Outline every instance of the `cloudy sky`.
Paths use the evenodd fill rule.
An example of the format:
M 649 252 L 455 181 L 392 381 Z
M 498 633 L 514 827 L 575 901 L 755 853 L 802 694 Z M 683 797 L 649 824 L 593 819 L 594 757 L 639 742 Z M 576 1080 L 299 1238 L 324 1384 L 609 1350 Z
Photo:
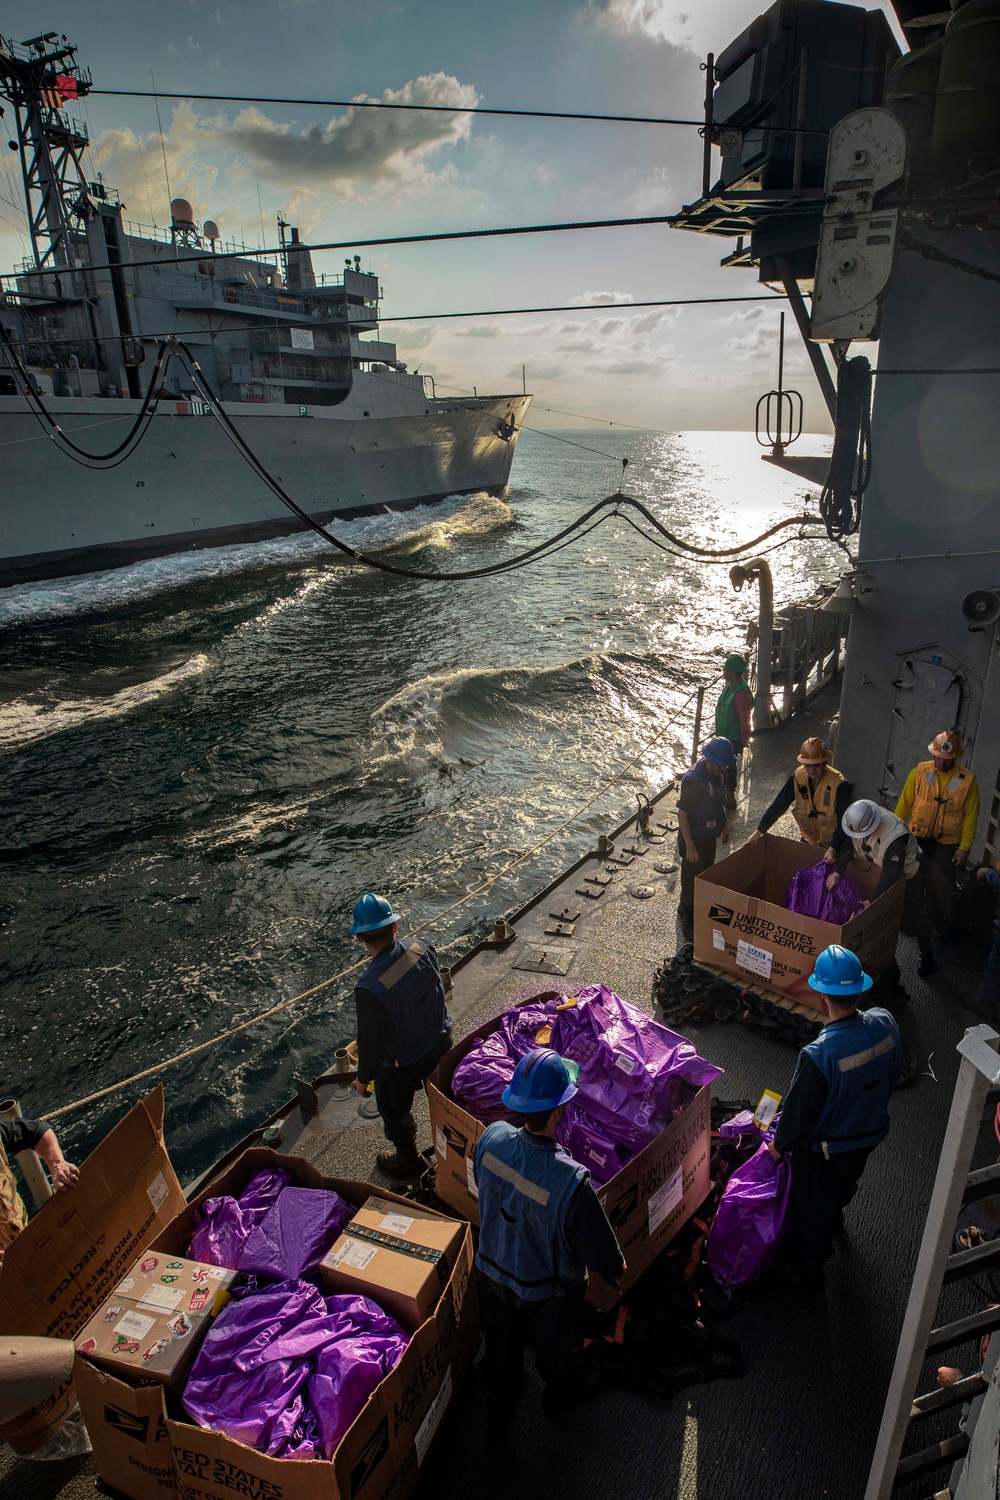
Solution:
M 416 0 L 123 0 L 7 0 L 3 31 L 20 41 L 44 29 L 68 33 L 98 87 L 149 89 L 151 68 L 160 91 L 413 102 L 698 117 L 705 86 L 698 59 L 725 46 L 763 7 L 756 0 Z M 699 195 L 700 145 L 695 131 L 668 127 L 255 105 L 162 102 L 163 150 L 153 101 L 89 97 L 85 108 L 93 139 L 92 168 L 119 189 L 133 220 L 168 222 L 163 152 L 173 193 L 190 197 L 198 220 L 214 216 L 225 236 L 272 244 L 279 210 L 312 241 L 671 212 Z M 502 391 L 519 388 L 522 362 L 539 405 L 672 429 L 752 427 L 755 397 L 774 383 L 778 314 L 776 306 L 628 311 L 628 302 L 754 292 L 754 273 L 719 268 L 730 243 L 656 226 L 363 252 L 385 287 L 385 336 L 396 338 L 401 356 L 448 388 Z M 5 268 L 26 253 L 12 152 L 4 152 L 0 190 L 0 252 Z M 580 313 L 390 325 L 392 314 L 563 304 L 579 304 Z M 792 345 L 787 367 L 807 399 L 807 425 L 823 431 L 824 418 L 804 356 Z M 338 270 L 342 255 L 316 255 L 317 269 Z

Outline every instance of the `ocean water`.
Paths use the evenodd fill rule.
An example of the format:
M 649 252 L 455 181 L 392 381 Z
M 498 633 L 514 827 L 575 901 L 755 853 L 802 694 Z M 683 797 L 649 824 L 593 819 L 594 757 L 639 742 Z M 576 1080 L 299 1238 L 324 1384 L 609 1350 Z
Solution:
M 18 1097 L 25 1113 L 44 1113 L 163 1060 L 318 983 L 360 956 L 346 933 L 353 900 L 368 888 L 383 891 L 416 924 L 448 907 L 576 812 L 615 771 L 661 734 L 629 774 L 535 856 L 437 923 L 428 936 L 454 954 L 591 844 L 594 838 L 690 760 L 694 687 L 717 676 L 726 651 L 740 648 L 757 608 L 756 591 L 733 592 L 725 566 L 667 556 L 616 518 L 547 562 L 473 583 L 419 583 L 347 567 L 313 535 L 172 557 L 117 571 L 0 591 L 0 1044 L 6 1065 L 1 1092 Z M 628 457 L 627 488 L 676 531 L 708 547 L 750 537 L 814 502 L 803 483 L 762 463 L 752 433 L 687 433 L 667 436 L 597 429 L 521 436 L 508 494 L 458 497 L 405 514 L 384 514 L 340 526 L 347 540 L 425 568 L 476 567 L 537 543 L 619 484 L 619 457 Z M 202 1168 L 293 1092 L 292 1074 L 315 1075 L 354 1028 L 349 980 L 163 1073 L 170 1149 L 181 1176 Z M 835 547 L 793 540 L 769 554 L 779 607 L 840 571 Z M 57 1122 L 65 1148 L 80 1158 L 144 1090 L 136 1086 Z

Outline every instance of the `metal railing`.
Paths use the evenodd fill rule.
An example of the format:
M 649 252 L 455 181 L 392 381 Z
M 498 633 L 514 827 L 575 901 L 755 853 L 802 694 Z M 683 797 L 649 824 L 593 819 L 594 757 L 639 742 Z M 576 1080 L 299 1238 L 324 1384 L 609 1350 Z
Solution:
M 849 616 L 822 610 L 820 597 L 786 607 L 774 618 L 770 688 L 772 715 L 780 721 L 786 719 L 836 677 L 840 670 L 841 655 Z

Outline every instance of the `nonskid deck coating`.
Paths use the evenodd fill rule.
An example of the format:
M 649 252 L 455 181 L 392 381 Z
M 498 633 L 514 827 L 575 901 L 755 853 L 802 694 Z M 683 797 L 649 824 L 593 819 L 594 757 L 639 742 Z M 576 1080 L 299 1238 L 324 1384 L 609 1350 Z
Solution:
M 418 1489 L 418 1495 L 453 1500 L 553 1500 L 558 1497 L 646 1500 L 826 1500 L 861 1500 L 957 1070 L 955 1047 L 965 1028 L 980 1019 L 956 998 L 976 981 L 969 954 L 959 967 L 941 967 L 927 982 L 916 979 L 914 945 L 905 939 L 899 954 L 920 1027 L 925 1076 L 893 1099 L 891 1136 L 873 1157 L 849 1216 L 847 1236 L 829 1270 L 824 1298 L 771 1288 L 719 1327 L 744 1350 L 745 1377 L 689 1388 L 667 1405 L 610 1388 L 556 1424 L 542 1413 L 538 1378 L 530 1371 L 516 1421 L 504 1442 L 490 1444 L 485 1426 L 485 1394 L 474 1377 L 460 1394 Z M 451 1002 L 457 1035 L 467 1033 L 519 991 L 603 982 L 649 1012 L 652 973 L 675 946 L 676 877 L 658 877 L 651 861 L 677 863 L 673 838 L 632 865 L 598 902 L 575 897 L 574 908 L 586 908 L 572 939 L 551 940 L 580 950 L 565 981 L 512 969 L 523 947 L 580 882 L 581 870 L 518 923 L 518 938 L 505 952 L 480 955 L 457 974 Z M 730 1022 L 691 1032 L 700 1052 L 727 1071 L 714 1090 L 723 1098 L 757 1097 L 766 1086 L 785 1091 L 795 1066 L 795 1050 Z M 324 1111 L 331 1129 L 310 1128 L 291 1146 L 329 1174 L 381 1181 L 372 1161 L 382 1142 L 379 1122 L 360 1123 L 351 1101 Z M 748 788 L 749 817 L 735 822 L 737 840 L 744 838 L 786 774 L 801 740 L 824 729 L 835 704 L 831 693 L 754 745 Z M 25 1461 L 0 1451 L 0 1500 L 88 1500 L 99 1493 L 92 1459 L 48 1466 Z M 418 1111 L 421 1147 L 431 1144 L 425 1101 Z M 640 901 L 627 893 L 636 884 L 653 884 L 654 896 Z M 918 1500 L 930 1487 L 917 1484 L 902 1500 Z M 971 1368 L 972 1349 L 948 1355 Z M 672 812 L 673 796 L 659 806 Z

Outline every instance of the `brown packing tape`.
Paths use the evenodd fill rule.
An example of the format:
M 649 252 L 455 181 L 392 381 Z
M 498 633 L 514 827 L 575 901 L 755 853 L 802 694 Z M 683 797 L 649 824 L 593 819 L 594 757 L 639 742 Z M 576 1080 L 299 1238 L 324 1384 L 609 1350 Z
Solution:
M 443 1250 L 417 1244 L 399 1236 L 351 1221 L 342 1232 L 345 1237 L 364 1241 L 378 1247 L 424 1261 L 434 1267 L 441 1285 L 445 1282 L 447 1275 L 447 1262 Z

